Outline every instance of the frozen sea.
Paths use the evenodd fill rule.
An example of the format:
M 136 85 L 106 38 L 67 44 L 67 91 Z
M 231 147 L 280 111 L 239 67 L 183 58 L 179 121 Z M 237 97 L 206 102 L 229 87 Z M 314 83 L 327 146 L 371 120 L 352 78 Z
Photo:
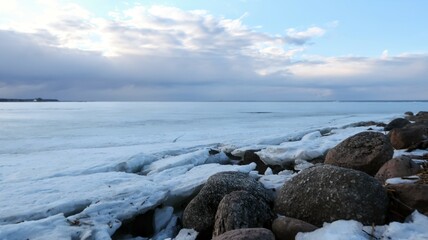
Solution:
M 0 103 L 0 239 L 109 239 L 125 220 L 159 206 L 164 206 L 157 209 L 159 224 L 155 239 L 174 237 L 174 227 L 179 214 L 172 208 L 195 194 L 210 175 L 222 171 L 234 171 L 251 172 L 254 168 L 253 164 L 240 166 L 224 164 L 229 160 L 224 153 L 209 155 L 209 149 L 215 149 L 240 155 L 247 149 L 262 149 L 258 154 L 266 163 L 281 164 L 287 161 L 303 161 L 320 155 L 347 137 L 367 129 L 367 127 L 349 127 L 354 123 L 369 120 L 387 122 L 397 117 L 402 117 L 404 112 L 428 110 L 428 102 L 70 102 L 38 103 Z M 285 175 L 270 175 L 266 172 L 266 176 L 256 176 L 266 187 L 276 188 L 292 176 Z M 427 220 L 418 214 L 417 219 Z M 331 131 L 329 135 L 322 135 L 326 131 Z M 373 126 L 374 130 L 382 130 Z

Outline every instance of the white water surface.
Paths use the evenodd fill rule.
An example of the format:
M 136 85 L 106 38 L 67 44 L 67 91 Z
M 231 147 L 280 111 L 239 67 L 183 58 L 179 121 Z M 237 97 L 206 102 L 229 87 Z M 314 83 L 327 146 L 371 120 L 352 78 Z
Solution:
M 223 164 L 229 160 L 225 154 L 209 155 L 209 149 L 224 150 L 239 155 L 247 149 L 262 149 L 258 153 L 265 162 L 279 164 L 294 160 L 303 161 L 300 166 L 305 166 L 304 161 L 320 155 L 347 137 L 367 129 L 368 127 L 345 127 L 350 124 L 362 121 L 375 121 L 388 122 L 394 118 L 403 116 L 404 111 L 428 110 L 428 102 L 287 102 L 259 103 L 221 102 L 217 103 L 157 102 L 76 102 L 38 103 L 0 103 L 0 239 L 58 239 L 108 239 L 120 226 L 123 221 L 161 205 L 174 206 L 193 196 L 213 173 L 224 171 L 234 171 L 251 172 L 255 164 L 240 166 Z M 273 175 L 269 174 L 259 179 L 267 188 L 277 188 L 293 176 L 285 174 Z M 158 230 L 158 236 L 173 238 L 174 230 Z M 324 136 L 320 133 L 330 128 L 332 135 Z M 372 126 L 374 131 L 383 131 L 380 127 Z

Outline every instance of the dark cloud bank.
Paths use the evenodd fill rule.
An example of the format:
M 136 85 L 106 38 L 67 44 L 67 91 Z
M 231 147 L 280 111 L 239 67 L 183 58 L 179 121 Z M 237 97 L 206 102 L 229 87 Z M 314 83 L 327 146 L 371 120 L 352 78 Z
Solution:
M 218 54 L 212 51 L 204 52 L 195 52 L 175 49 L 167 54 L 123 55 L 116 57 L 105 57 L 100 53 L 55 47 L 55 38 L 46 33 L 28 34 L 9 31 L 0 31 L 0 98 L 31 98 L 35 97 L 54 98 L 65 100 L 136 101 L 214 101 L 218 100 L 227 101 L 247 100 L 256 101 L 311 100 L 338 100 L 425 99 L 428 88 L 428 55 L 406 55 L 384 59 L 356 58 L 336 58 L 331 61 L 325 60 L 292 62 L 288 59 L 279 60 L 275 59 L 270 60 L 254 58 L 240 54 Z M 367 66 L 366 70 L 347 75 L 333 74 L 297 74 L 295 68 L 322 70 L 324 66 L 343 66 L 337 63 L 357 64 Z M 263 75 L 257 73 L 254 69 L 267 68 L 274 66 L 279 69 Z

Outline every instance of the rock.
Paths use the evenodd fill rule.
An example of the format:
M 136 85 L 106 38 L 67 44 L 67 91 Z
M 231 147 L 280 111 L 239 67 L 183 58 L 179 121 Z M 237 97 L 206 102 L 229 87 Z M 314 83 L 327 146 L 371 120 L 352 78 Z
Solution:
M 255 152 L 259 151 L 261 150 L 246 150 L 244 154 L 243 158 L 241 162 L 239 162 L 239 165 L 245 165 L 249 164 L 253 162 L 256 163 L 256 169 L 259 173 L 263 175 L 267 169 L 268 168 L 270 167 L 271 168 L 273 173 L 275 174 L 283 170 L 285 170 L 280 166 L 266 165 Z
M 428 112 L 426 111 L 421 111 L 419 112 L 415 115 L 407 115 L 406 118 L 411 121 L 413 121 L 417 123 L 427 123 L 428 121 Z
M 406 114 L 404 115 L 409 116 L 414 116 L 414 113 L 410 111 L 408 111 L 404 113 Z
M 411 124 L 402 128 L 396 129 L 391 130 L 388 135 L 389 135 L 390 141 L 392 145 L 395 149 L 405 149 L 413 146 L 418 144 L 426 139 L 428 134 L 427 127 L 423 125 L 417 124 Z
M 207 237 L 211 237 L 212 229 L 214 225 L 216 212 L 219 204 L 225 195 L 235 191 L 244 190 L 265 201 L 269 204 L 271 204 L 273 200 L 273 196 L 272 192 L 264 188 L 263 185 L 254 179 L 248 176 L 248 174 L 237 172 L 222 172 L 213 175 L 209 178 L 204 186 L 198 194 L 186 207 L 183 213 L 183 225 L 185 228 L 194 229 L 202 235 L 206 234 Z
M 376 180 L 377 179 L 383 184 L 387 179 L 397 177 L 401 177 L 413 175 L 418 173 L 421 171 L 421 167 L 411 159 L 407 157 L 401 156 L 403 157 L 394 158 L 384 164 L 379 170 L 375 176 Z
M 384 222 L 388 204 L 388 198 L 386 193 L 381 184 L 375 179 L 367 174 L 362 172 L 330 165 L 317 166 L 304 170 L 289 181 L 285 183 L 278 193 L 275 202 L 275 212 L 290 217 L 302 220 L 317 226 L 321 226 L 325 222 L 332 222 L 336 220 L 356 220 L 366 225 L 370 225 L 374 223 L 381 226 Z
M 272 230 L 277 240 L 294 240 L 297 233 L 302 232 L 311 232 L 317 229 L 317 227 L 313 225 L 298 219 L 281 216 L 274 220 L 272 226 Z
M 383 127 L 387 125 L 381 122 L 369 121 L 362 121 L 360 122 L 352 123 L 344 126 L 344 128 L 355 127 L 365 127 L 374 126 Z
M 397 118 L 388 123 L 384 128 L 385 131 L 389 131 L 395 128 L 402 128 L 407 125 L 410 124 L 410 121 L 406 119 L 402 118 Z
M 241 162 L 239 162 L 239 165 L 245 165 L 249 164 L 253 162 L 256 163 L 256 170 L 261 174 L 263 174 L 266 170 L 268 167 L 260 158 L 255 152 L 259 151 L 261 150 L 246 150 L 244 154 L 243 158 Z
M 229 231 L 217 237 L 213 238 L 213 240 L 275 240 L 275 236 L 274 235 L 270 230 L 263 228 L 246 228 L 244 229 L 238 229 Z
M 428 120 L 428 111 L 421 111 L 417 113 L 416 116 L 416 117 L 423 118 Z
M 424 140 L 422 141 L 417 144 L 413 145 L 408 148 L 407 152 L 410 152 L 417 149 L 421 149 L 423 150 L 428 149 L 428 140 Z
M 252 194 L 246 191 L 234 191 L 223 198 L 219 204 L 215 218 L 215 222 L 213 236 L 218 236 L 228 231 L 237 229 L 246 228 L 270 227 L 273 219 L 274 215 L 268 204 L 263 200 L 256 197 Z
M 400 220 L 402 221 L 415 210 L 418 210 L 419 212 L 428 216 L 428 183 L 410 183 L 408 184 L 397 184 L 387 185 L 387 189 L 390 194 L 391 201 L 391 205 L 390 207 L 393 213 L 399 216 L 395 216 L 394 220 Z
M 384 163 L 391 159 L 393 155 L 393 149 L 388 139 L 384 134 L 376 132 L 361 132 L 344 140 L 335 147 L 328 151 L 326 158 L 324 163 L 338 166 L 362 171 L 372 175 L 374 175 Z

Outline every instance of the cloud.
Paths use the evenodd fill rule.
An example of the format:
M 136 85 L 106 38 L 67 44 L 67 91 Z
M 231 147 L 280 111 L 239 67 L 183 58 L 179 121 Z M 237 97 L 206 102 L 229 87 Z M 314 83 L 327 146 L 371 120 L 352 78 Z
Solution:
M 306 43 L 312 39 L 316 37 L 320 37 L 324 35 L 326 31 L 323 29 L 319 27 L 311 27 L 304 31 L 297 31 L 297 30 L 293 28 L 287 29 L 287 33 L 285 38 L 288 43 L 296 44 L 297 45 L 302 45 Z
M 101 18 L 75 4 L 59 5 L 54 1 L 45 1 L 42 16 L 26 21 L 16 21 L 0 30 L 0 97 L 41 97 L 71 100 L 251 100 L 314 100 L 341 99 L 424 98 L 423 89 L 427 89 L 428 55 L 407 54 L 375 58 L 361 57 L 325 57 L 295 58 L 311 47 L 308 43 L 325 34 L 325 30 L 318 27 L 311 27 L 303 31 L 289 29 L 285 35 L 271 35 L 243 24 L 242 18 L 232 19 L 214 16 L 204 10 L 185 11 L 178 8 L 162 6 L 135 6 L 123 11 L 112 11 L 109 18 Z M 414 88 L 413 93 L 398 94 L 400 90 Z M 386 94 L 380 95 L 376 89 L 384 89 Z

